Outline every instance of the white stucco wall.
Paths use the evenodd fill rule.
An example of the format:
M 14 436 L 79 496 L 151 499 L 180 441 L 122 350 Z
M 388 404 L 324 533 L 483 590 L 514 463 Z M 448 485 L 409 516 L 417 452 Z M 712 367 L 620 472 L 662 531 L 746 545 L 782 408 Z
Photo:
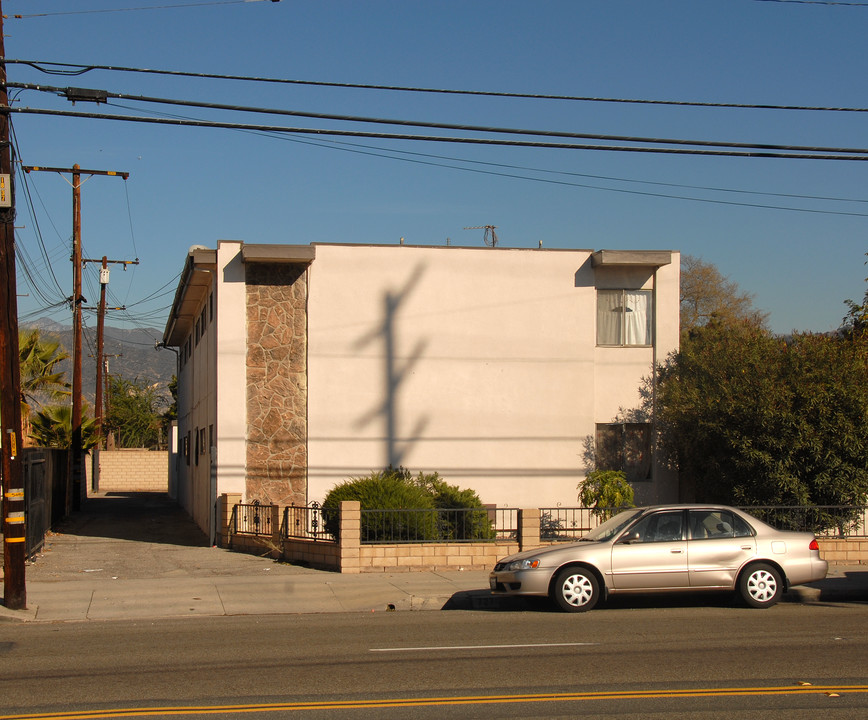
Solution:
M 217 422 L 216 434 L 218 459 L 216 496 L 223 493 L 245 493 L 247 416 L 246 393 L 246 290 L 244 266 L 240 257 L 241 241 L 218 241 L 217 256 L 216 334 L 220 352 L 216 353 L 216 369 L 219 398 L 215 411 Z
M 309 321 L 309 500 L 320 500 L 336 482 L 396 463 L 415 471 L 438 471 L 449 483 L 475 488 L 485 503 L 532 507 L 576 504 L 577 484 L 584 474 L 583 442 L 622 405 L 636 402 L 636 380 L 650 371 L 654 350 L 629 348 L 598 352 L 595 340 L 596 287 L 590 251 L 520 250 L 479 248 L 318 245 L 310 273 Z M 677 347 L 677 254 L 673 255 L 674 272 L 657 273 L 658 307 L 673 318 L 661 327 L 666 343 L 673 322 Z

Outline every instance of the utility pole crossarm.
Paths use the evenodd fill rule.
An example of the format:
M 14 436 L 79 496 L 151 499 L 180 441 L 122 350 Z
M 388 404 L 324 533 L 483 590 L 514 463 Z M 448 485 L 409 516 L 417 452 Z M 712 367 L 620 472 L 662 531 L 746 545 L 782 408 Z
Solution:
M 21 166 L 26 173 L 41 171 L 46 172 L 53 172 L 67 174 L 77 173 L 83 175 L 119 176 L 125 180 L 129 178 L 129 172 L 118 171 L 94 170 L 77 168 L 64 168 L 40 166 Z

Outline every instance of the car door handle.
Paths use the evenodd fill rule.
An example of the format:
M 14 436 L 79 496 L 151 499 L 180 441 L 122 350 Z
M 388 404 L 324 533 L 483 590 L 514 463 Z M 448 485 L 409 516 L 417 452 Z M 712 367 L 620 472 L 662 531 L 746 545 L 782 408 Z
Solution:
M 672 549 L 669 551 L 673 554 L 681 554 L 683 551 L 681 549 L 675 548 L 676 549 Z
M 741 548 L 743 550 L 751 550 L 753 549 L 751 545 L 742 545 Z

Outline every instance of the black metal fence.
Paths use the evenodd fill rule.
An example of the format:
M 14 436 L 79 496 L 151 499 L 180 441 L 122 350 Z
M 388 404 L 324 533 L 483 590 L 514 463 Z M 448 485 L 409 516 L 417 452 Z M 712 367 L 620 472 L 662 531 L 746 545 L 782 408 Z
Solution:
M 421 509 L 361 510 L 361 540 L 362 544 L 437 542 L 492 542 L 517 537 L 517 509 L 462 508 L 458 509 Z
M 261 504 L 256 500 L 253 504 L 238 504 L 233 507 L 232 515 L 230 521 L 232 534 L 272 535 L 272 515 L 271 506 Z
M 513 508 L 475 508 L 471 509 L 406 509 L 361 511 L 361 543 L 368 544 L 434 542 L 493 542 L 516 539 L 518 535 L 518 510 Z M 820 538 L 868 538 L 868 506 L 753 506 L 740 508 L 777 529 L 814 532 Z M 619 509 L 602 510 L 583 507 L 540 508 L 540 539 L 544 541 L 572 541 L 580 538 Z M 338 533 L 338 510 L 321 507 L 315 502 L 307 506 L 290 506 L 282 509 L 281 537 L 334 542 Z M 235 505 L 231 519 L 231 532 L 256 535 L 272 535 L 272 507 L 255 503 Z
M 823 538 L 868 538 L 868 506 L 746 506 L 739 508 L 777 529 L 812 532 Z M 605 510 L 578 507 L 570 508 L 540 508 L 540 539 L 550 541 L 569 541 L 578 539 L 619 510 L 614 508 Z
M 826 506 L 754 506 L 741 508 L 746 512 L 774 527 L 784 530 L 807 531 L 814 532 L 818 537 L 833 538 L 868 538 L 868 506 L 843 505 L 833 506 Z
M 553 508 L 540 508 L 540 539 L 547 541 L 569 541 L 578 539 L 597 526 L 600 522 L 591 508 L 581 507 L 566 508 L 561 506 Z
M 327 511 L 320 507 L 319 503 L 314 502 L 306 506 L 291 506 L 284 508 L 281 530 L 281 537 L 288 538 L 334 542 L 336 537 L 326 528 L 323 513 Z

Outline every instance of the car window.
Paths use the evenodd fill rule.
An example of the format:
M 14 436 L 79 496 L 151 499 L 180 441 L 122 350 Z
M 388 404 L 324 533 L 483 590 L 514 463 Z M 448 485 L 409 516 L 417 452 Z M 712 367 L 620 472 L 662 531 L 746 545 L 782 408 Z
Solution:
M 591 541 L 601 541 L 609 539 L 618 533 L 630 523 L 643 510 L 637 509 L 623 511 L 600 525 L 581 538 L 582 540 Z
M 744 537 L 752 535 L 751 529 L 743 519 L 733 513 L 723 510 L 692 510 L 689 514 L 689 524 L 692 540 Z
M 638 537 L 634 542 L 648 543 L 653 542 L 669 542 L 681 540 L 683 536 L 683 511 L 677 511 L 654 513 L 642 519 L 630 528 L 630 533 L 638 533 Z

